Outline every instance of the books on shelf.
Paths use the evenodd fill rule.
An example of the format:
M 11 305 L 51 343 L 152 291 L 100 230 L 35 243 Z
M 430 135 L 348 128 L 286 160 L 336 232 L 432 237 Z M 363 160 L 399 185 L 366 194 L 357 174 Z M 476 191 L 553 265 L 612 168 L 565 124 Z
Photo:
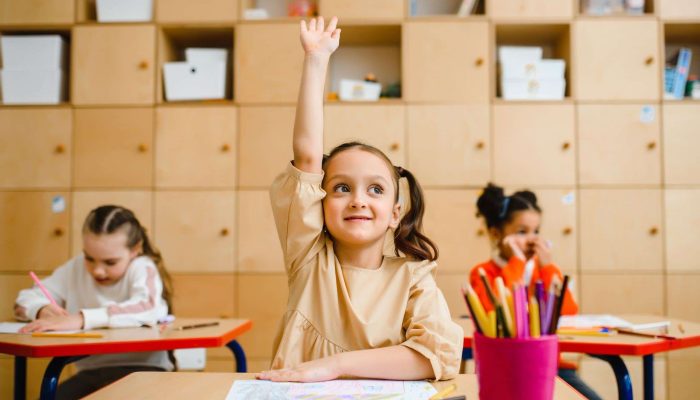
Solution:
M 692 58 L 692 50 L 688 48 L 681 48 L 667 64 L 665 69 L 664 80 L 664 88 L 665 90 L 664 97 L 668 99 L 683 99 L 685 94 L 686 86 Z

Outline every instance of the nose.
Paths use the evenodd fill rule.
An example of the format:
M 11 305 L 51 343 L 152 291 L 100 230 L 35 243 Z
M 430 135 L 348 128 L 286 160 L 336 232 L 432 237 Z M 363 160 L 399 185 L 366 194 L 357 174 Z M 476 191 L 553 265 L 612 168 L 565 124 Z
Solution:
M 349 205 L 351 208 L 358 209 L 362 209 L 367 207 L 367 204 L 365 199 L 362 193 L 356 192 L 355 192 L 353 196 Z
M 98 265 L 93 270 L 93 276 L 97 277 L 98 278 L 102 278 L 106 275 L 106 271 L 103 267 Z

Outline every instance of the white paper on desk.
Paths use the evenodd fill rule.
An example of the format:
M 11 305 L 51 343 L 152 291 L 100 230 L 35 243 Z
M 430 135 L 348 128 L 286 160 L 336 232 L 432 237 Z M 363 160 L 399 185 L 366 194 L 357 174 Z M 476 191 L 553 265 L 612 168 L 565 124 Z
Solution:
M 26 323 L 10 322 L 0 322 L 0 333 L 4 333 L 17 334 L 19 331 Z
M 308 383 L 280 382 L 273 382 L 261 380 L 239 380 L 234 382 L 225 400 L 255 400 L 314 399 L 340 398 L 345 399 L 378 399 L 425 400 L 437 392 L 430 383 L 423 381 L 356 380 L 336 380 L 324 382 Z
M 629 322 L 616 316 L 604 314 L 598 315 L 588 315 L 583 314 L 579 315 L 573 315 L 561 316 L 559 321 L 558 328 L 574 328 L 581 329 L 599 327 L 610 327 L 631 329 L 633 325 Z

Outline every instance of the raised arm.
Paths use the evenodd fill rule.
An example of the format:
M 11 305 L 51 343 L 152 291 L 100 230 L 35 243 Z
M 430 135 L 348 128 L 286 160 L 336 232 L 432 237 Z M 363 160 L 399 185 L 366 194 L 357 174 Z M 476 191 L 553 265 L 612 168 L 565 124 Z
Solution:
M 317 173 L 322 172 L 323 143 L 323 94 L 327 68 L 331 54 L 339 47 L 340 29 L 336 29 L 337 18 L 333 17 L 326 28 L 323 17 L 315 19 L 311 19 L 307 27 L 306 21 L 301 20 L 300 33 L 301 42 L 305 53 L 303 69 L 295 120 L 293 142 L 294 161 L 296 168 L 306 172 Z

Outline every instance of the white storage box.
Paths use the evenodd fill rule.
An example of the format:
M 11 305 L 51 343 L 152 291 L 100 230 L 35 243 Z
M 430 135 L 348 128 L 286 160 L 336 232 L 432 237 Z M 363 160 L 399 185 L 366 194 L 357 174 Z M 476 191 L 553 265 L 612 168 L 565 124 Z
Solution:
M 564 78 L 559 79 L 510 79 L 501 81 L 502 98 L 506 100 L 562 100 L 565 95 L 565 91 L 566 83 Z
M 153 8 L 153 0 L 96 0 L 97 12 L 97 18 L 98 22 L 143 22 L 152 20 Z
M 565 60 L 546 59 L 533 62 L 524 62 L 512 61 L 505 63 L 501 63 L 501 75 L 502 79 L 556 79 L 564 78 L 565 68 Z
M 185 48 L 185 58 L 188 63 L 193 63 L 198 64 L 212 62 L 228 62 L 228 49 L 222 48 Z
M 376 101 L 379 99 L 381 91 L 381 84 L 377 83 L 358 80 L 342 79 L 340 81 L 339 99 L 343 101 Z
M 57 104 L 65 99 L 66 86 L 65 71 L 58 69 L 51 70 L 4 70 L 0 71 L 0 75 L 2 92 L 2 102 L 5 104 Z
M 543 50 L 541 47 L 529 46 L 499 46 L 498 51 L 498 61 L 501 63 L 516 62 L 529 63 L 541 60 L 543 56 Z
M 47 70 L 64 69 L 66 65 L 66 61 L 65 42 L 60 35 L 3 35 L 0 39 L 0 47 L 2 54 L 2 59 L 3 69 L 10 70 Z
M 199 64 L 195 64 L 187 62 L 172 62 L 165 63 L 163 68 L 165 88 L 165 97 L 167 101 L 188 100 L 219 99 L 224 99 L 226 94 L 226 69 L 227 64 L 224 62 L 211 62 Z

